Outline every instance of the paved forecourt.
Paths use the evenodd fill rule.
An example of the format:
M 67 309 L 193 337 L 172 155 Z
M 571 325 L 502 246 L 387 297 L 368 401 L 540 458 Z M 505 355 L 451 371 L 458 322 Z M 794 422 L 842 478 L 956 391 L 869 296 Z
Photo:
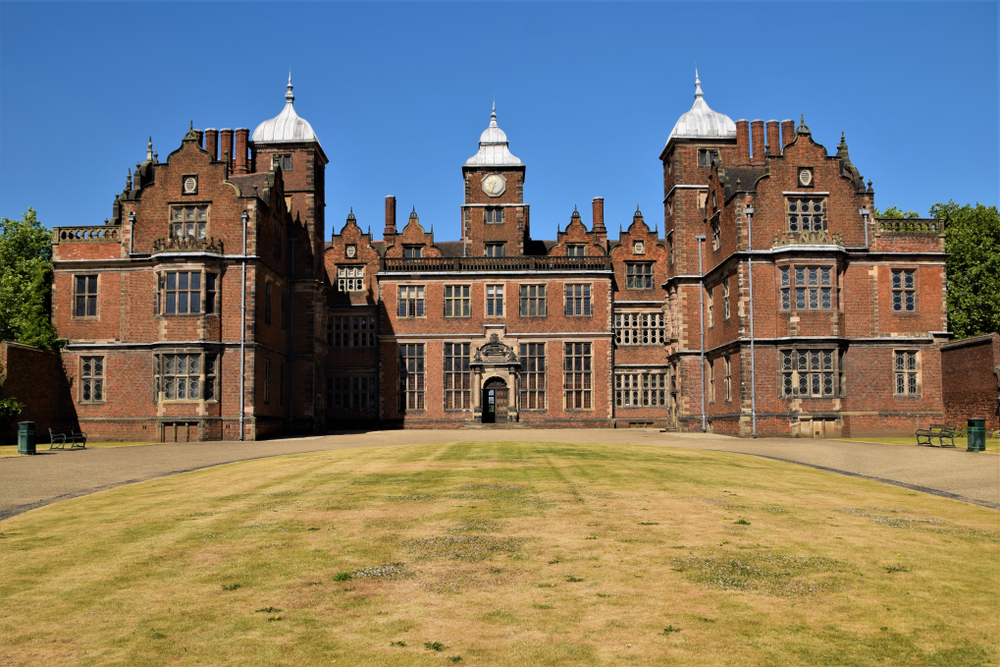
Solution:
M 41 451 L 39 455 L 0 459 L 0 520 L 51 503 L 124 484 L 239 461 L 289 454 L 358 447 L 396 446 L 442 442 L 502 440 L 605 444 L 630 444 L 712 450 L 754 455 L 874 479 L 989 507 L 1000 508 L 1000 456 L 961 450 L 824 440 L 769 438 L 753 440 L 706 434 L 663 433 L 650 429 L 588 429 L 584 430 L 473 429 L 467 430 L 407 430 L 358 432 L 254 442 L 225 442 L 177 443 L 57 452 Z

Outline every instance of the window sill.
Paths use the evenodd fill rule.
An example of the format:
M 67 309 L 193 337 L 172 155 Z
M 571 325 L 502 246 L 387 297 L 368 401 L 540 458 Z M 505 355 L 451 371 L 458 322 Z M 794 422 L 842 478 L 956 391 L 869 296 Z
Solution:
M 107 403 L 104 401 L 86 401 L 80 400 L 77 404 L 84 405 L 103 405 Z

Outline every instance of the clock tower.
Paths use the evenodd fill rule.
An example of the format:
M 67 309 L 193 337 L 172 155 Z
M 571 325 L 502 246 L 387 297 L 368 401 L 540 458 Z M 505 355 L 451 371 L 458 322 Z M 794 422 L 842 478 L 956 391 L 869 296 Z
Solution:
M 525 166 L 518 158 L 510 153 L 506 135 L 498 126 L 494 104 L 489 127 L 481 134 L 478 152 L 463 165 L 464 201 L 462 208 L 463 236 L 468 257 L 522 256 L 530 233 L 529 208 L 523 201 Z

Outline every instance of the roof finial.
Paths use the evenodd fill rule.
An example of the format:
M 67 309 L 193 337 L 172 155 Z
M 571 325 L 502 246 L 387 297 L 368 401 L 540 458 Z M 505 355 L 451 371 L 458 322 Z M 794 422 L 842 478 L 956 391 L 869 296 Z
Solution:
M 695 71 L 696 77 L 695 83 L 696 89 L 695 94 L 695 98 L 698 99 L 703 97 L 703 92 L 701 88 L 701 84 L 700 79 L 698 73 L 697 66 Z
M 291 69 L 290 67 L 287 89 L 285 96 L 286 101 L 290 104 L 294 102 L 295 97 L 293 91 Z
M 147 147 L 147 152 L 146 161 L 149 162 L 153 160 L 153 156 L 151 136 L 150 135 Z M 192 123 L 193 125 L 193 120 Z
M 127 171 L 126 187 L 127 191 L 132 189 L 132 180 L 131 171 L 129 168 Z
M 495 96 L 494 99 L 491 114 L 491 119 L 489 127 L 493 128 L 498 127 L 496 119 L 495 100 Z

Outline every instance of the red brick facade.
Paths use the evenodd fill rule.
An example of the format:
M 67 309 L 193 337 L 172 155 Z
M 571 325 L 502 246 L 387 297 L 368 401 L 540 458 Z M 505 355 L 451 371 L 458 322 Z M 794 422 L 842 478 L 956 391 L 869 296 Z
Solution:
M 664 236 L 637 211 L 616 240 L 607 239 L 603 198 L 593 199 L 590 230 L 575 210 L 552 242 L 532 239 L 525 189 L 526 166 L 510 154 L 494 116 L 476 155 L 463 166 L 462 240 L 437 242 L 414 210 L 398 226 L 395 197 L 387 197 L 383 240 L 364 234 L 353 213 L 327 242 L 323 215 L 326 158 L 316 138 L 273 140 L 244 129 L 192 131 L 162 164 L 151 150 L 115 201 L 112 219 L 103 226 L 54 229 L 54 318 L 60 335 L 69 340 L 62 359 L 79 423 L 101 437 L 175 440 L 252 438 L 363 425 L 451 427 L 491 422 L 560 427 L 654 425 L 686 430 L 702 428 L 701 318 L 705 316 L 705 426 L 726 433 L 818 435 L 903 432 L 942 418 L 940 344 L 946 340 L 943 237 L 940 220 L 895 221 L 870 219 L 875 195 L 851 163 L 844 141 L 832 157 L 803 124 L 740 121 L 731 136 L 671 138 L 661 154 L 664 180 Z M 816 230 L 800 228 L 789 207 L 807 203 L 824 209 Z

